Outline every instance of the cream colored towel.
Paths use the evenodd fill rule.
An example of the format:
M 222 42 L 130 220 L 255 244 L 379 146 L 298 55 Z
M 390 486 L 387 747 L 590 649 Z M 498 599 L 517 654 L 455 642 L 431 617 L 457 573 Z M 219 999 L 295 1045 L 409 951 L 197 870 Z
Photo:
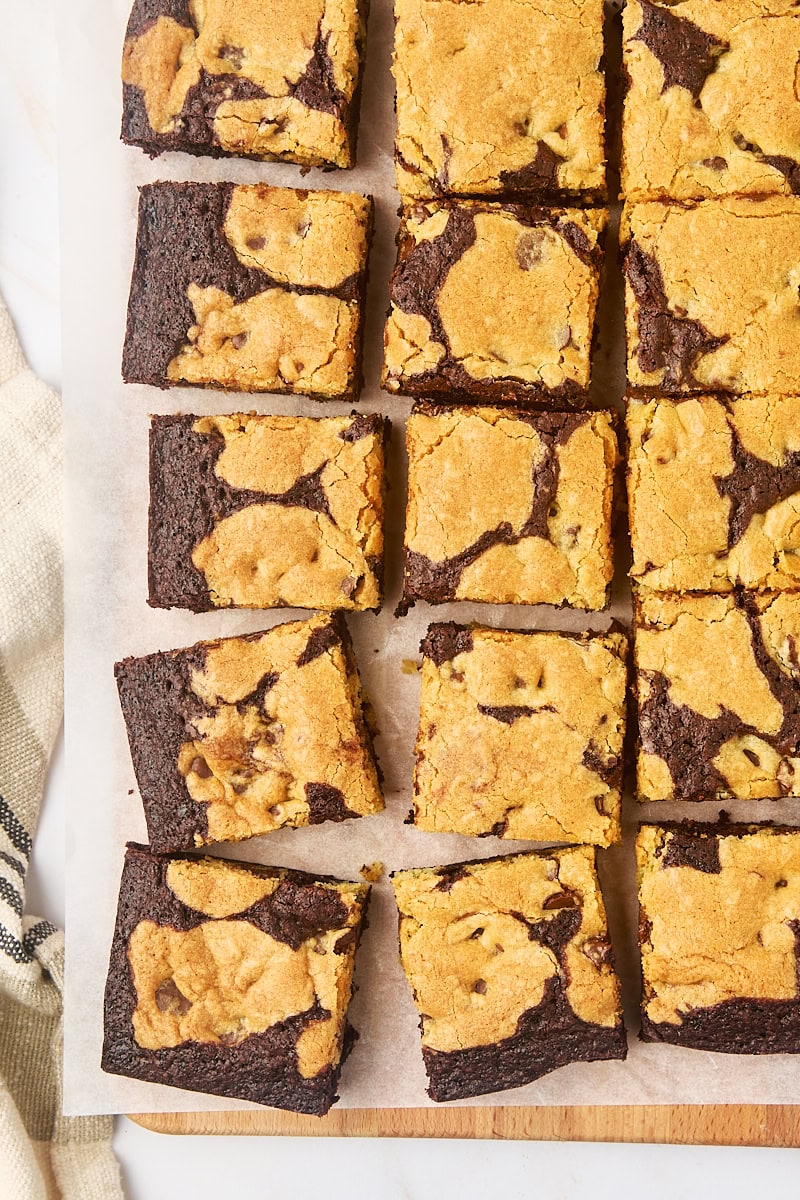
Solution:
M 65 1118 L 61 1115 L 63 934 L 46 921 L 24 916 L 24 885 L 48 762 L 62 718 L 63 670 L 62 464 L 60 400 L 28 368 L 6 309 L 0 299 L 0 1196 L 5 1200 L 118 1200 L 123 1196 L 118 1166 L 111 1150 L 112 1118 Z

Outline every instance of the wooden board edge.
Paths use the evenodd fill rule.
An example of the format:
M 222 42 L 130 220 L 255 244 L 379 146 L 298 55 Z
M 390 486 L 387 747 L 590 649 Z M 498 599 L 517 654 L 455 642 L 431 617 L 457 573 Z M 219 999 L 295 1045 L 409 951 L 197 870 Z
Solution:
M 131 1120 L 154 1132 L 176 1135 L 241 1135 L 355 1137 L 412 1137 L 644 1143 L 778 1147 L 800 1147 L 800 1105 L 666 1105 L 662 1106 L 591 1106 L 424 1109 L 355 1109 L 335 1111 L 320 1119 L 273 1110 L 232 1112 L 128 1114 Z

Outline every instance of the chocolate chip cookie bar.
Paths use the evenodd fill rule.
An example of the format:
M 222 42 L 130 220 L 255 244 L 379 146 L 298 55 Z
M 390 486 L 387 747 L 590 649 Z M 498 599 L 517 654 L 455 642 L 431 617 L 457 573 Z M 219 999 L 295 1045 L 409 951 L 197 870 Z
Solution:
M 391 877 L 400 913 L 399 931 L 401 958 L 421 1017 L 422 1051 L 432 1100 L 442 1102 L 518 1087 L 569 1063 L 626 1058 L 627 1046 L 602 896 L 596 874 L 594 849 L 579 847 L 475 862 L 397 872 Z
M 655 591 L 730 591 L 736 584 L 753 589 L 800 589 L 800 397 L 760 396 L 726 397 L 706 395 L 681 399 L 662 397 L 645 400 L 631 399 L 627 409 L 629 510 L 633 555 L 632 578 Z
M 522 0 L 486 0 L 440 3 L 436 0 L 395 0 L 396 29 L 393 69 L 396 83 L 397 136 L 395 157 L 398 188 L 406 200 L 442 195 L 555 197 L 568 195 L 601 198 L 605 195 L 603 36 L 603 0 L 543 0 L 535 5 Z
M 737 393 L 800 394 L 800 339 L 797 334 L 800 307 L 800 196 L 763 198 L 723 198 L 708 202 L 673 204 L 654 202 L 630 206 L 623 213 L 622 234 L 625 256 L 628 377 L 631 387 L 675 393 L 717 391 Z
M 800 1053 L 800 1000 L 797 995 L 800 960 L 800 830 L 770 826 L 686 825 L 642 826 L 637 841 L 640 912 L 640 939 L 643 989 L 641 1039 L 703 1050 L 741 1054 Z
M 160 386 L 193 385 L 253 392 L 304 393 L 319 399 L 356 400 L 361 384 L 362 315 L 373 212 L 372 199 L 358 194 L 286 189 L 262 185 L 158 183 L 140 188 L 139 221 L 122 368 L 124 380 Z
M 407 421 L 409 480 L 405 541 L 405 580 L 401 612 L 420 600 L 435 604 L 464 599 L 498 603 L 551 604 L 598 610 L 606 606 L 613 570 L 611 531 L 615 471 L 618 455 L 613 415 L 606 413 L 530 413 L 511 407 L 442 407 L 420 402 Z
M 713 197 L 728 194 L 796 194 L 800 192 L 800 93 L 795 79 L 800 55 L 800 12 L 794 0 L 636 0 L 628 0 L 623 13 L 623 57 L 628 84 L 623 116 L 622 189 L 629 200 L 665 196 L 681 199 Z
M 800 593 L 754 593 L 738 591 L 730 595 L 672 596 L 641 592 L 634 601 L 636 685 L 640 741 L 637 776 L 640 800 L 695 800 L 731 797 L 747 800 L 800 795 Z
M 348 1042 L 346 1016 L 351 995 L 355 955 L 370 891 L 368 885 L 318 878 L 283 869 L 202 857 L 159 855 L 142 846 L 128 844 L 105 995 L 105 1034 L 101 1066 L 108 1072 L 195 1091 L 232 1097 L 322 1117 L 335 1101 L 341 1063 Z
M 219 607 L 299 607 L 360 610 L 379 608 L 382 595 L 384 450 L 389 423 L 382 417 L 356 415 L 321 419 L 243 414 L 224 416 L 160 416 L 152 418 L 150 444 L 149 603 L 157 607 L 186 607 L 198 612 Z
M 416 747 L 413 823 L 423 830 L 478 836 L 488 835 L 547 842 L 591 843 L 606 846 L 620 840 L 620 813 L 627 682 L 627 636 L 617 631 L 603 635 L 501 630 L 445 623 L 431 625 L 422 645 L 420 721 Z
M 308 167 L 350 167 L 354 165 L 361 75 L 365 37 L 367 0 L 271 0 L 267 6 L 259 0 L 202 0 L 135 0 L 127 30 L 123 58 L 123 140 L 155 156 L 169 150 L 201 155 L 232 155 L 289 161 Z
M 590 378 L 590 358 L 599 288 L 606 213 L 599 210 L 547 210 L 519 205 L 488 205 L 478 201 L 419 204 L 404 212 L 398 239 L 398 260 L 390 281 L 390 311 L 385 328 L 384 389 L 409 395 L 525 402 L 549 408 L 584 405 Z
M 383 805 L 351 643 L 342 617 L 320 616 L 276 626 L 269 631 L 199 643 L 188 648 L 126 659 L 116 665 L 115 672 L 135 772 L 144 807 L 150 843 L 158 852 L 193 848 L 214 842 L 242 840 L 287 826 L 296 827 L 363 816 L 382 810 Z

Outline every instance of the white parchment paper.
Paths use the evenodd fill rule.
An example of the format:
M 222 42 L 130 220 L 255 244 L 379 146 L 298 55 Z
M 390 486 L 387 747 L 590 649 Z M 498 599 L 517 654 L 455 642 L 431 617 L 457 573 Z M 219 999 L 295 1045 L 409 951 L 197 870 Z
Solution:
M 401 621 L 391 615 L 399 595 L 405 474 L 402 440 L 409 403 L 379 390 L 382 329 L 397 221 L 392 163 L 391 0 L 372 0 L 357 168 L 350 172 L 301 174 L 294 166 L 168 155 L 154 161 L 118 141 L 121 100 L 119 62 L 130 0 L 74 0 L 60 9 L 64 371 L 68 496 L 67 567 L 67 651 L 68 857 L 65 1109 L 70 1114 L 248 1108 L 252 1105 L 103 1074 L 100 1068 L 104 986 L 125 840 L 147 840 L 113 677 L 113 662 L 123 657 L 267 627 L 299 614 L 238 612 L 199 614 L 150 610 L 146 597 L 147 417 L 150 412 L 212 413 L 245 410 L 316 415 L 348 411 L 339 406 L 271 396 L 239 397 L 192 389 L 165 391 L 122 384 L 119 367 L 134 246 L 137 185 L 157 179 L 227 180 L 366 191 L 377 199 L 377 232 L 371 259 L 364 410 L 386 412 L 394 421 L 388 530 L 388 602 L 382 614 L 349 617 L 361 671 L 381 728 L 376 748 L 386 777 L 386 814 L 255 839 L 221 854 L 357 879 L 360 865 L 380 859 L 389 870 L 510 852 L 526 844 L 422 833 L 402 824 L 409 806 L 419 681 L 402 670 L 403 659 L 417 659 L 419 641 L 431 619 L 477 620 L 501 627 L 605 629 L 612 615 L 630 620 L 623 547 L 612 613 L 589 616 L 547 609 L 456 604 L 433 610 L 421 604 Z M 633 834 L 639 815 L 654 820 L 682 815 L 676 805 L 651 806 L 642 813 L 629 798 L 624 809 L 625 842 L 601 855 L 600 866 L 625 1001 L 630 1047 L 627 1063 L 575 1064 L 521 1089 L 461 1103 L 511 1105 L 750 1102 L 800 1102 L 800 1060 L 784 1055 L 750 1059 L 638 1043 Z M 387 875 L 374 887 L 368 928 L 360 951 L 351 1017 L 361 1036 L 340 1077 L 341 1107 L 428 1106 L 414 1005 L 398 963 L 394 901 Z M 606 403 L 620 404 L 624 379 L 619 278 L 612 263 L 603 303 L 594 390 Z M 729 804 L 730 814 L 748 819 L 764 816 L 799 822 L 799 805 L 766 803 L 759 808 Z M 695 805 L 690 816 L 715 817 L 719 806 Z

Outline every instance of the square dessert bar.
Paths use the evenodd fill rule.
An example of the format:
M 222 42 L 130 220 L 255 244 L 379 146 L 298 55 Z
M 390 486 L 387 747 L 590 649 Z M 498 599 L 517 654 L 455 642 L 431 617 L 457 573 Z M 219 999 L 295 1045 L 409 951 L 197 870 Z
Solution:
M 741 592 L 725 595 L 690 596 L 661 595 L 643 592 L 634 598 L 636 688 L 640 739 L 637 772 L 638 793 L 641 800 L 696 800 L 730 797 L 748 800 L 800 795 L 800 593 Z
M 166 151 L 181 151 L 199 155 L 234 155 L 291 161 L 305 166 L 350 167 L 354 165 L 367 0 L 248 0 L 202 0 L 135 0 L 127 29 L 122 65 L 123 99 L 122 139 L 154 156 Z
M 618 451 L 612 413 L 529 413 L 516 408 L 442 407 L 423 403 L 416 405 L 407 423 L 409 478 L 405 541 L 405 581 L 401 612 L 420 600 L 436 604 L 458 599 L 504 603 L 551 604 L 598 610 L 606 606 L 613 573 L 611 522 Z
M 386 326 L 383 386 L 390 392 L 532 403 L 542 407 L 584 406 L 590 379 L 590 362 L 607 214 L 600 210 L 560 210 L 464 201 L 420 204 L 404 212 L 398 239 L 398 259 L 390 281 L 390 310 Z
M 187 415 L 152 417 L 150 439 L 149 603 L 156 607 L 184 607 L 199 611 L 222 607 L 299 607 L 361 610 L 379 608 L 382 599 L 384 454 L 389 422 L 380 416 L 353 415 L 329 418 L 243 414 L 207 417 Z
M 399 191 L 406 200 L 444 194 L 474 196 L 527 195 L 535 198 L 580 195 L 597 199 L 605 195 L 603 36 L 603 0 L 458 0 L 449 4 L 432 0 L 395 0 L 396 31 L 393 68 L 397 99 L 396 173 Z
M 753 589 L 800 589 L 800 396 L 759 396 L 727 397 L 705 395 L 680 399 L 662 397 L 629 401 L 627 412 L 629 509 L 633 555 L 632 578 L 656 591 L 730 591 L 736 584 Z
M 623 633 L 587 634 L 501 630 L 444 623 L 432 625 L 422 643 L 420 723 L 416 747 L 413 823 L 424 831 L 606 845 L 619 841 L 627 678 L 627 638 Z
M 595 851 L 588 846 L 394 873 L 392 880 L 400 913 L 399 936 L 402 963 L 421 1016 L 422 1050 L 432 1100 L 442 1102 L 518 1087 L 569 1063 L 626 1058 L 627 1045 L 603 901 L 595 869 Z
M 210 858 L 159 855 L 144 846 L 127 845 L 105 997 L 105 1034 L 101 1066 L 105 1071 L 190 1090 L 238 1098 L 322 1117 L 335 1101 L 341 1062 L 348 1048 L 346 1016 L 351 994 L 355 955 L 370 891 L 368 885 L 312 877 L 298 872 Z
M 800 829 L 732 824 L 702 825 L 686 822 L 681 825 L 643 825 L 637 838 L 642 979 L 643 983 L 641 1040 L 668 1043 L 701 1050 L 740 1054 L 800 1053 Z
M 251 392 L 306 393 L 318 399 L 356 400 L 361 384 L 362 317 L 373 212 L 372 199 L 358 194 L 285 189 L 262 185 L 156 183 L 140 188 L 139 220 L 122 369 L 124 380 L 161 386 L 195 385 Z
M 668 196 L 679 199 L 711 197 L 728 194 L 790 194 L 800 192 L 800 96 L 796 83 L 797 62 L 800 55 L 800 13 L 794 0 L 628 0 L 623 13 L 623 53 L 627 87 L 623 117 L 622 190 L 629 200 Z
M 800 339 L 797 334 L 800 315 L 800 196 L 762 198 L 726 198 L 705 202 L 674 204 L 651 202 L 625 208 L 621 233 L 625 254 L 628 379 L 632 388 L 678 393 L 716 391 L 739 393 L 800 394 Z
M 358 677 L 344 618 L 321 616 L 280 625 L 264 632 L 198 643 L 192 647 L 123 660 L 114 667 L 136 776 L 144 806 L 150 843 L 158 851 L 190 849 L 213 842 L 241 840 L 286 826 L 296 827 L 366 815 L 382 810 L 383 804 Z

